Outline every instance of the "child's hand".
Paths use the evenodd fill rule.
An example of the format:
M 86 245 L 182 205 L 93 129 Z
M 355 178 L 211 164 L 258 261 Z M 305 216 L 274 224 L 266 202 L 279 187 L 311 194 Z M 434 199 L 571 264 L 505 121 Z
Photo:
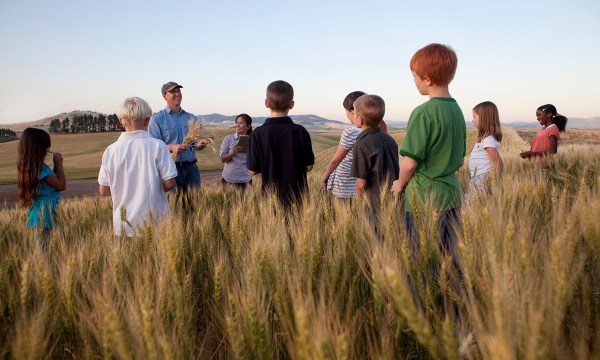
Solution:
M 532 152 L 530 151 L 524 151 L 519 154 L 521 158 L 526 159 L 531 157 L 532 156 Z
M 62 165 L 63 161 L 63 159 L 62 154 L 58 152 L 54 152 L 53 155 L 53 161 L 55 165 Z
M 320 190 L 322 191 L 326 191 L 327 189 L 327 185 L 328 179 L 326 178 L 324 179 L 322 179 L 320 183 Z
M 405 190 L 401 188 L 400 180 L 395 180 L 392 185 L 391 192 L 395 194 L 400 194 Z

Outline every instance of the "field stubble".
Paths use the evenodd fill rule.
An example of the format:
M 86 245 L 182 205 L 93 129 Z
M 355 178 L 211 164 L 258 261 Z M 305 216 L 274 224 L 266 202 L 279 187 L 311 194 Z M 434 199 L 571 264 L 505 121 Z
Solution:
M 61 226 L 53 234 L 48 258 L 34 246 L 31 233 L 25 227 L 25 211 L 16 209 L 0 211 L 0 357 L 21 358 L 49 357 L 184 358 L 441 358 L 526 359 L 549 358 L 597 358 L 600 351 L 600 191 L 600 148 L 592 146 L 561 147 L 545 173 L 516 155 L 526 144 L 514 133 L 506 132 L 502 153 L 506 164 L 504 177 L 492 179 L 494 192 L 492 196 L 475 195 L 461 210 L 460 252 L 464 277 L 458 291 L 452 279 L 452 267 L 436 245 L 435 211 L 425 207 L 415 215 L 423 246 L 415 259 L 408 249 L 403 222 L 403 200 L 384 195 L 379 239 L 365 217 L 363 203 L 338 202 L 315 190 L 286 222 L 275 198 L 263 198 L 256 187 L 243 194 L 234 189 L 206 188 L 192 195 L 191 207 L 185 211 L 175 198 L 170 199 L 174 215 L 170 221 L 146 229 L 143 239 L 113 238 L 110 199 L 91 198 L 63 203 L 60 212 Z M 320 176 L 334 149 L 322 152 L 309 179 L 311 189 L 317 189 Z M 444 304 L 450 298 L 462 316 L 457 320 Z M 464 167 L 458 172 L 462 185 L 468 184 L 468 171 Z M 470 132 L 467 146 L 471 149 L 475 138 Z M 401 143 L 402 133 L 392 134 Z

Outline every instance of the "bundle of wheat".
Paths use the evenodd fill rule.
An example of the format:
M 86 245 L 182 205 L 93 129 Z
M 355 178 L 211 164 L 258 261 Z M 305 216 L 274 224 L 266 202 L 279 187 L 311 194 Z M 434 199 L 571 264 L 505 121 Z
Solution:
M 182 145 L 183 146 L 187 148 L 197 142 L 200 137 L 200 128 L 197 121 L 193 118 L 189 118 L 191 119 L 188 122 L 188 132 L 184 138 Z M 173 158 L 174 162 L 178 155 L 176 152 L 172 153 Z

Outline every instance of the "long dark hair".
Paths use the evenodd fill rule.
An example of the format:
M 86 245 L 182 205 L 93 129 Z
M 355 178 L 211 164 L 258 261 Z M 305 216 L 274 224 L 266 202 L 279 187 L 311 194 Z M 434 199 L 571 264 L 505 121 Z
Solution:
M 242 118 L 244 121 L 249 127 L 248 132 L 247 130 L 247 135 L 250 135 L 252 132 L 252 118 L 247 114 L 243 113 L 236 116 L 235 120 L 236 122 L 238 118 Z
M 545 114 L 550 115 L 551 113 L 551 119 L 553 124 L 555 124 L 558 128 L 560 132 L 564 132 L 565 131 L 568 120 L 565 116 L 558 114 L 555 106 L 551 104 L 547 104 L 539 107 L 537 110 L 543 111 Z
M 26 128 L 21 135 L 18 148 L 18 157 L 17 161 L 18 171 L 18 197 L 20 205 L 28 207 L 39 194 L 40 181 L 39 177 L 44 161 L 46 155 L 51 145 L 50 135 L 44 130 L 33 128 Z

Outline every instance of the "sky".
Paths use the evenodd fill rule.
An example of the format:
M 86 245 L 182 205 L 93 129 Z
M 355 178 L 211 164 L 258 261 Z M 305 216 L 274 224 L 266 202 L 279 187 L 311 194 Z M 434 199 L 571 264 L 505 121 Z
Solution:
M 183 109 L 195 114 L 218 113 L 228 115 L 247 113 L 253 116 L 269 116 L 264 104 L 266 86 L 273 80 L 286 80 L 294 86 L 296 107 L 289 114 L 314 114 L 330 119 L 345 120 L 342 102 L 348 92 L 360 90 L 381 96 L 386 102 L 386 121 L 406 121 L 415 107 L 428 100 L 416 90 L 409 66 L 410 60 L 415 51 L 432 42 L 451 45 L 458 54 L 458 68 L 449 92 L 456 98 L 468 121 L 472 118 L 471 108 L 483 101 L 493 101 L 498 106 L 502 122 L 535 121 L 536 107 L 548 103 L 555 104 L 559 113 L 571 117 L 587 118 L 600 116 L 600 0 L 494 1 L 381 1 L 329 0 L 284 1 L 167 1 L 93 0 L 15 1 L 1 0 L 0 8 L 0 124 L 26 122 L 75 110 L 89 110 L 112 114 L 124 98 L 138 96 L 148 101 L 154 112 L 166 106 L 159 89 L 165 82 L 174 81 L 183 86 Z

